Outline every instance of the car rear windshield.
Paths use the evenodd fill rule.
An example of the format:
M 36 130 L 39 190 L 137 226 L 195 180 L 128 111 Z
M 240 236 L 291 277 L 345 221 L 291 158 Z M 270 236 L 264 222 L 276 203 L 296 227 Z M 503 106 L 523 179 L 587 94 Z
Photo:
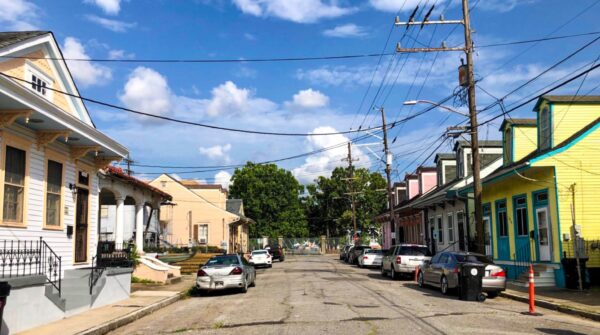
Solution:
M 254 251 L 253 250 L 252 255 L 256 255 L 267 254 L 267 251 L 265 250 L 261 250 L 263 251 Z
M 207 266 L 222 266 L 235 265 L 239 265 L 239 261 L 237 257 L 238 256 L 221 256 L 217 257 L 214 257 L 208 260 L 208 262 L 204 265 Z
M 482 255 L 475 255 L 469 254 L 471 255 L 460 254 L 456 254 L 454 255 L 458 262 L 463 263 L 463 262 L 468 263 L 470 262 L 488 264 L 493 264 L 493 262 L 489 257 Z
M 427 247 L 415 246 L 402 246 L 399 253 L 400 255 L 419 256 L 431 256 L 431 254 L 428 248 Z
M 383 252 L 382 250 L 374 249 L 370 249 L 365 251 L 365 254 L 382 254 Z

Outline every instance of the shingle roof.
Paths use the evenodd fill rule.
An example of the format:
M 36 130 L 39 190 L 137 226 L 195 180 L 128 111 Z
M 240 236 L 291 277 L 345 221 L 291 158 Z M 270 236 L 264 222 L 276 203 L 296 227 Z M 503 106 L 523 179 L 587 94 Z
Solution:
M 19 32 L 0 32 L 0 49 L 11 45 L 17 43 L 39 36 L 44 35 L 50 33 L 49 31 L 23 31 Z
M 436 154 L 434 162 L 436 163 L 441 160 L 452 160 L 456 159 L 456 155 L 453 153 L 439 153 L 437 154 Z
M 222 189 L 222 185 L 218 184 L 202 184 L 195 180 L 182 180 L 179 182 L 187 188 L 192 189 L 217 189 L 221 190 Z
M 226 210 L 231 213 L 239 215 L 244 215 L 241 212 L 243 201 L 242 199 L 229 199 L 227 200 L 226 201 Z
M 571 103 L 575 104 L 580 103 L 600 103 L 600 95 L 572 96 L 574 95 L 545 95 L 540 97 L 536 103 L 533 110 L 538 111 L 540 106 L 543 101 L 547 101 L 553 103 Z
M 522 126 L 537 126 L 537 119 L 535 118 L 508 118 L 503 121 L 499 129 L 500 130 L 504 129 L 505 125 L 508 124 Z
M 106 174 L 117 178 L 121 180 L 126 183 L 132 184 L 139 187 L 143 188 L 160 195 L 165 199 L 172 200 L 172 196 L 169 194 L 141 180 L 131 176 L 125 173 L 121 168 L 110 165 L 106 167 L 105 172 Z
M 502 141 L 498 140 L 481 140 L 478 142 L 480 148 L 485 147 L 502 147 L 503 145 Z M 470 142 L 463 140 L 456 141 L 454 147 L 455 152 L 459 146 L 462 147 L 469 147 L 471 146 Z

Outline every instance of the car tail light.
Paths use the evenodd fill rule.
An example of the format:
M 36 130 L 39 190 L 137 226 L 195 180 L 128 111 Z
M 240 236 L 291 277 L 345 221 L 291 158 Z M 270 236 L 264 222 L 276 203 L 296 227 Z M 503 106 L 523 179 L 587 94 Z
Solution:
M 252 258 L 251 254 L 249 257 L 249 260 L 253 259 Z
M 267 258 L 271 258 L 271 254 L 267 254 Z
M 396 259 L 396 264 L 401 264 L 401 256 L 397 256 Z
M 363 259 L 364 260 L 366 260 L 370 258 L 368 256 L 364 256 Z
M 506 277 L 506 272 L 502 269 L 492 270 L 491 275 L 493 277 Z
M 243 271 L 240 267 L 236 267 L 229 273 L 232 275 L 239 275 L 243 273 Z
M 455 273 L 459 273 L 459 268 L 457 267 L 451 270 L 453 271 L 451 272 Z
M 197 272 L 197 276 L 199 277 L 208 276 L 208 274 L 201 269 L 200 268 Z

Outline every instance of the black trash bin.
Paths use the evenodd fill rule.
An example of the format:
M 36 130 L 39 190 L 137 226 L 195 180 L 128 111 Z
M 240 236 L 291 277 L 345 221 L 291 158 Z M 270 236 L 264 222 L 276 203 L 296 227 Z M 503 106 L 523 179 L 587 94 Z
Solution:
M 1 328 L 3 319 L 3 311 L 7 301 L 7 298 L 10 294 L 11 286 L 5 281 L 0 281 L 0 330 L 1 332 Z
M 565 284 L 566 288 L 573 289 L 579 289 L 579 278 L 577 274 L 577 262 L 576 258 L 562 258 L 561 262 L 563 266 L 565 277 Z M 589 258 L 579 258 L 580 269 L 580 273 L 583 287 L 583 289 L 590 289 L 590 284 L 589 278 L 587 275 L 587 269 L 586 264 Z
M 485 272 L 485 264 L 477 263 L 462 263 L 459 267 L 459 299 L 466 301 L 483 301 L 485 297 L 482 295 L 482 282 Z

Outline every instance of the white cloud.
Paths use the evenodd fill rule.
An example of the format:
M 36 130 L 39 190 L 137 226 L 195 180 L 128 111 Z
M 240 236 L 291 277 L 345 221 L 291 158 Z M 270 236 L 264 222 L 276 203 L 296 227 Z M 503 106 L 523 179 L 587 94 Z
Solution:
M 484 10 L 503 13 L 508 12 L 512 10 L 516 7 L 520 5 L 528 5 L 536 2 L 539 0 L 486 0 L 481 2 L 478 6 L 479 9 Z
M 139 66 L 129 76 L 124 88 L 123 92 L 119 97 L 126 107 L 143 112 L 158 115 L 166 115 L 171 112 L 172 102 L 172 94 L 167 82 L 167 79 L 157 72 L 152 69 Z
M 120 11 L 120 6 L 121 0 L 85 0 L 84 2 L 86 3 L 93 4 L 97 6 L 103 10 L 106 14 L 115 15 L 117 15 Z
M 101 17 L 94 15 L 87 15 L 86 18 L 90 21 L 94 23 L 98 24 L 105 28 L 114 32 L 125 32 L 129 29 L 134 28 L 138 24 L 134 22 L 127 22 L 111 19 Z
M 229 151 L 230 151 L 232 146 L 229 143 L 224 145 L 216 145 L 209 147 L 200 147 L 199 152 L 203 155 L 213 160 L 223 162 L 228 164 L 232 161 L 229 155 Z
M 226 189 L 228 189 L 230 185 L 232 176 L 229 172 L 225 171 L 221 171 L 216 174 L 215 175 L 215 184 L 220 184 Z
M 309 88 L 309 89 L 299 91 L 298 93 L 293 96 L 293 99 L 290 103 L 289 101 L 285 103 L 285 106 L 292 109 L 299 108 L 309 109 L 316 108 L 321 108 L 327 106 L 329 103 L 329 97 L 319 91 L 315 90 Z
M 129 53 L 123 50 L 109 50 L 108 57 L 108 58 L 113 60 L 116 59 L 133 59 L 135 58 L 135 54 L 133 53 Z
M 256 40 L 256 36 L 252 34 L 248 33 L 244 33 L 243 35 L 245 39 L 250 40 L 248 41 L 252 41 Z
M 419 4 L 420 8 L 426 7 L 427 11 L 432 5 L 426 2 L 423 6 L 423 0 L 369 0 L 372 7 L 378 10 L 393 13 L 400 11 L 403 12 L 412 12 Z M 478 2 L 477 3 L 477 9 L 496 12 L 501 12 L 501 13 L 510 11 L 520 5 L 527 5 L 540 1 L 538 0 L 483 0 Z M 436 2 L 436 9 L 442 8 L 449 2 L 449 7 L 460 7 L 461 5 L 460 1 L 454 0 L 440 0 Z M 434 11 L 434 15 L 440 15 Z
M 323 31 L 323 35 L 330 37 L 346 38 L 351 37 L 362 37 L 367 35 L 367 32 L 365 28 L 354 24 L 346 24 L 344 25 L 337 26 L 333 28 Z
M 215 117 L 226 113 L 229 114 L 237 114 L 251 111 L 255 112 L 272 109 L 276 106 L 273 103 L 265 99 L 258 98 L 254 98 L 254 94 L 250 89 L 242 88 L 238 88 L 235 83 L 228 81 L 223 84 L 214 88 L 211 92 L 212 96 L 206 107 L 206 113 L 208 116 Z
M 341 160 L 347 155 L 347 145 L 338 145 L 350 140 L 345 136 L 340 134 L 329 136 L 311 136 L 307 137 L 307 151 L 317 150 L 331 147 L 337 145 L 339 146 L 330 150 L 325 151 L 321 153 L 307 157 L 302 165 L 292 170 L 293 175 L 302 183 L 305 184 L 311 183 L 317 177 L 323 175 L 329 175 L 334 168 L 342 166 L 346 166 L 348 163 Z M 369 156 L 364 153 L 360 148 L 353 147 L 353 157 L 358 158 L 361 167 L 369 167 L 371 163 Z M 335 128 L 328 126 L 316 127 L 312 132 L 313 134 L 320 133 L 338 132 Z
M 418 5 L 423 1 L 421 0 L 369 0 L 371 6 L 378 10 L 383 11 L 395 13 L 399 11 L 412 11 Z
M 298 23 L 313 23 L 326 18 L 336 18 L 354 12 L 356 8 L 342 7 L 338 6 L 338 1 L 334 0 L 233 0 L 233 3 L 243 12 L 247 14 L 259 17 L 274 17 Z
M 7 29 L 5 30 L 21 31 L 32 30 L 36 30 L 38 26 L 33 22 L 39 17 L 39 8 L 34 4 L 25 0 L 7 0 L 5 1 L 0 1 L 0 23 L 5 24 Z
M 110 68 L 87 61 L 66 61 L 72 74 L 76 82 L 83 87 L 106 84 L 113 77 Z M 82 59 L 87 60 L 91 58 L 86 54 L 84 46 L 76 39 L 72 37 L 66 37 L 62 50 L 65 58 L 68 59 Z

